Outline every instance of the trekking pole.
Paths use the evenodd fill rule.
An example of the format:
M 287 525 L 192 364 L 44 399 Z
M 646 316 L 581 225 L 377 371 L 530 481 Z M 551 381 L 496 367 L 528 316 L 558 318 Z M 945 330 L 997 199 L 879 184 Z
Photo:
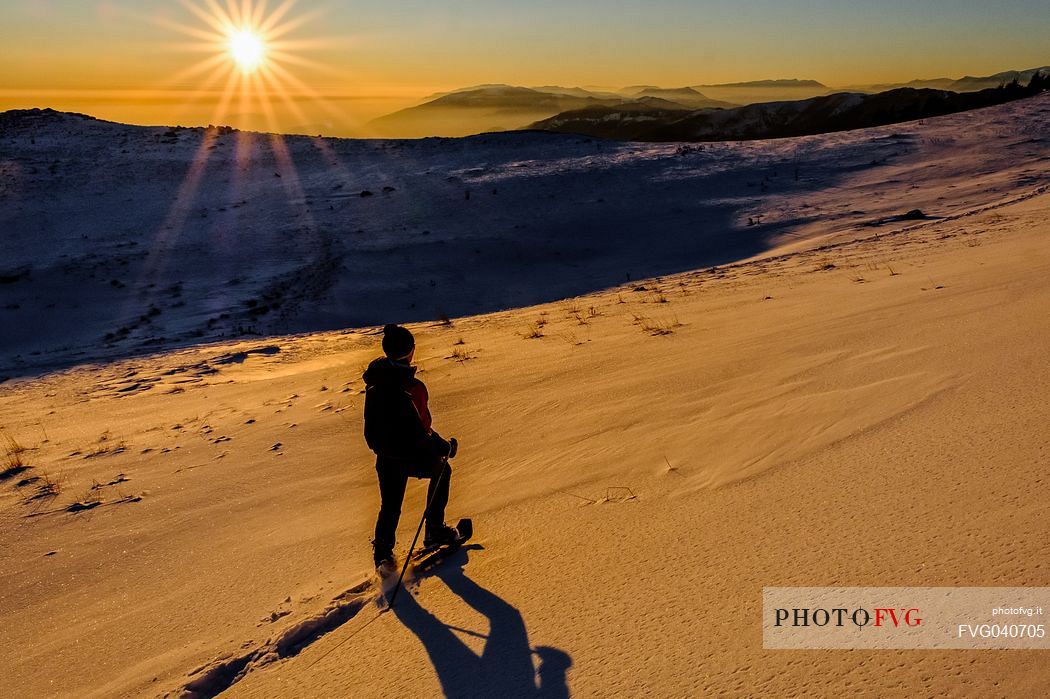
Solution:
M 433 491 L 428 499 L 427 504 L 422 516 L 397 582 L 390 598 L 387 609 L 391 609 L 402 584 L 403 579 L 407 571 L 412 555 L 425 521 L 427 513 L 429 510 L 447 470 L 447 457 L 442 462 L 442 468 L 437 480 Z

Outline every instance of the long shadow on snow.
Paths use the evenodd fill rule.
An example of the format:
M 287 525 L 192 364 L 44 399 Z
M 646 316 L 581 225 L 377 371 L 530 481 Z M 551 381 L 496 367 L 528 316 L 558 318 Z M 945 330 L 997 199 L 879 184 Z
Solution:
M 446 697 L 455 698 L 500 696 L 506 698 L 561 699 L 570 696 L 565 676 L 572 663 L 570 656 L 560 649 L 541 646 L 531 649 L 524 620 L 517 609 L 494 593 L 482 587 L 465 575 L 463 567 L 467 561 L 467 550 L 461 550 L 444 561 L 433 575 L 443 581 L 453 593 L 489 620 L 489 630 L 482 653 L 478 655 L 458 638 L 454 630 L 421 605 L 413 594 L 405 594 L 399 597 L 393 611 L 397 618 L 421 640 L 434 666 Z M 538 671 L 533 665 L 533 653 L 540 661 Z M 456 629 L 462 633 L 472 632 Z

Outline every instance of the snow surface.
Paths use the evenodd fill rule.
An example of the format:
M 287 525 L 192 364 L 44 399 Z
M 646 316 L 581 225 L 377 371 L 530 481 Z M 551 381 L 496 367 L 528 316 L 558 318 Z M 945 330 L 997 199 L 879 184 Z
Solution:
M 616 143 L 537 133 L 407 141 L 340 140 L 200 130 L 130 127 L 65 115 L 13 118 L 0 127 L 0 228 L 5 246 L 0 275 L 20 277 L 0 287 L 0 315 L 7 330 L 0 354 L 0 377 L 104 357 L 124 356 L 248 333 L 270 335 L 473 314 L 554 300 L 640 279 L 769 254 L 784 243 L 870 232 L 863 224 L 917 208 L 942 217 L 1046 183 L 1045 142 L 1033 141 L 1031 116 L 1045 110 L 1043 99 L 917 123 L 800 139 L 693 146 Z
M 1050 287 L 1049 98 L 868 132 L 691 150 L 526 135 L 492 140 L 329 144 L 346 169 L 344 190 L 334 190 L 328 167 L 307 168 L 314 141 L 288 142 L 312 205 L 261 159 L 234 179 L 224 162 L 164 228 L 199 132 L 158 145 L 151 132 L 67 119 L 29 135 L 4 133 L 4 198 L 5 270 L 31 264 L 33 272 L 5 285 L 4 352 L 23 355 L 25 377 L 0 384 L 0 452 L 27 469 L 0 482 L 0 672 L 5 696 L 455 697 L 936 696 L 1039 696 L 1050 681 L 1046 664 L 1021 651 L 764 651 L 761 646 L 761 588 L 772 585 L 1046 586 L 1050 512 L 1045 498 Z M 378 503 L 373 460 L 361 437 L 361 370 L 379 351 L 370 328 L 202 343 L 177 336 L 232 308 L 282 278 L 289 305 L 309 282 L 318 285 L 293 313 L 264 322 L 301 329 L 411 312 L 405 271 L 447 269 L 438 286 L 421 288 L 459 314 L 584 289 L 588 295 L 413 326 L 438 430 L 460 439 L 447 518 L 474 517 L 475 538 L 463 553 L 412 579 L 393 612 L 380 614 L 368 540 Z M 150 303 L 163 311 L 107 349 L 95 337 Z M 425 487 L 412 482 L 398 533 L 403 556 L 422 507 Z M 77 353 L 126 357 L 35 376 L 48 363 Z M 570 265 L 547 258 L 582 241 L 595 248 Z M 721 254 L 729 264 L 639 280 L 664 268 L 679 271 Z M 474 265 L 459 264 L 479 236 L 493 236 Z M 63 318 L 71 350 L 57 352 L 53 314 Z M 129 170 L 89 167 L 114 163 L 126 133 Z M 48 173 L 56 158 L 78 177 Z M 375 198 L 340 197 L 367 185 Z M 927 219 L 892 218 L 918 206 Z M 520 262 L 532 242 L 549 244 Z M 166 289 L 181 280 L 183 303 Z M 150 333 L 170 339 L 140 347 Z

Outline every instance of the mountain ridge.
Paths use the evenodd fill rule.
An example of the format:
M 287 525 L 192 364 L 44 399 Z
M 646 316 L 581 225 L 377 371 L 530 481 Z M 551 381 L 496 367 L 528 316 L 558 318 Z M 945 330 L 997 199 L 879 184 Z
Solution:
M 534 129 L 626 141 L 705 141 L 750 140 L 803 136 L 877 126 L 938 116 L 999 104 L 1035 95 L 1050 86 L 1050 74 L 1036 73 L 1027 87 L 1012 83 L 996 88 L 961 93 L 923 88 L 900 88 L 874 94 L 843 92 L 804 100 L 762 103 L 726 110 L 701 109 L 686 114 L 658 109 L 647 112 L 634 111 L 623 113 L 611 108 L 594 108 L 565 113 L 533 124 Z
M 465 136 L 484 131 L 521 130 L 536 121 L 569 111 L 592 107 L 614 107 L 631 110 L 642 108 L 662 108 L 678 110 L 736 106 L 735 103 L 710 98 L 691 88 L 661 88 L 642 86 L 636 94 L 631 95 L 594 92 L 580 88 L 564 88 L 553 86 L 537 88 L 499 84 L 489 85 L 450 92 L 420 104 L 403 109 L 370 121 L 369 126 L 376 136 Z
M 810 79 L 772 79 L 770 80 L 760 80 L 740 82 L 709 84 L 700 84 L 693 86 L 699 88 L 709 87 L 716 88 L 743 88 L 766 87 L 786 87 L 790 88 L 799 87 L 805 87 L 828 88 L 828 86 L 818 81 Z
M 701 83 L 678 87 L 668 87 L 652 84 L 636 84 L 623 87 L 541 85 L 524 86 L 501 83 L 487 83 L 434 93 L 418 103 L 368 121 L 365 135 L 390 138 L 459 137 L 481 133 L 524 129 L 533 124 L 570 112 L 591 108 L 609 108 L 636 115 L 647 107 L 675 112 L 712 108 L 732 109 L 757 104 L 803 100 L 845 92 L 875 94 L 901 88 L 945 90 L 960 93 L 993 88 L 1016 79 L 1026 82 L 1039 71 L 1050 72 L 1050 67 L 1003 71 L 992 75 L 915 79 L 904 83 L 860 84 L 833 88 L 815 79 L 782 78 L 720 83 Z

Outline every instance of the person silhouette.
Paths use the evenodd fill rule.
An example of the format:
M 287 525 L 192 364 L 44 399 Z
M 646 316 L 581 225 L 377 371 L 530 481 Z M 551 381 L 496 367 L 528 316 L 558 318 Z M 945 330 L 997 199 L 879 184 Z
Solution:
M 414 337 L 408 329 L 395 325 L 386 325 L 382 345 L 385 356 L 372 361 L 363 375 L 366 388 L 364 415 L 364 433 L 367 444 L 377 456 L 376 467 L 381 498 L 373 539 L 373 556 L 376 567 L 382 572 L 391 573 L 396 565 L 393 550 L 408 477 L 429 479 L 424 546 L 451 543 L 457 536 L 456 530 L 446 525 L 444 519 L 452 471 L 448 461 L 456 455 L 458 444 L 454 438 L 446 442 L 433 428 L 427 386 L 415 376 L 417 370 L 412 364 L 415 348 Z

